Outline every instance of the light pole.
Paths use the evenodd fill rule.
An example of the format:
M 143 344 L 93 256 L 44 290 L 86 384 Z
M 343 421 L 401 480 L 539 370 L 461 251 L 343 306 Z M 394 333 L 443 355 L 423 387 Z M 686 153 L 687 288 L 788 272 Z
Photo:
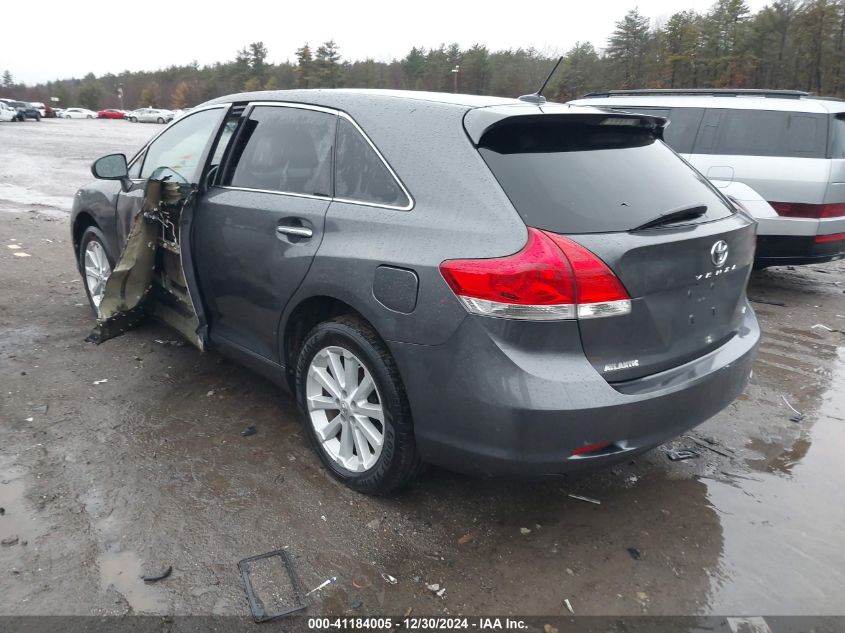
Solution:
M 458 75 L 460 71 L 460 66 L 456 64 L 454 68 L 450 71 L 453 75 L 453 92 L 457 94 L 458 88 Z
M 123 110 L 124 108 L 124 99 L 123 84 L 119 84 L 118 87 L 117 91 L 120 101 L 120 109 Z

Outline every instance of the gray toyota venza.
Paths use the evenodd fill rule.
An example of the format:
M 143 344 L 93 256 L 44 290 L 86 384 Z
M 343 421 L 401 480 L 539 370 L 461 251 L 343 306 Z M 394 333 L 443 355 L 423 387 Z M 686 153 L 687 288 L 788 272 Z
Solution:
M 199 349 L 215 349 L 292 390 L 317 454 L 333 475 L 359 492 L 387 493 L 410 483 L 425 463 L 483 476 L 557 475 L 614 463 L 656 446 L 715 415 L 745 389 L 761 332 L 744 292 L 754 257 L 755 223 L 661 141 L 666 119 L 534 100 L 398 91 L 300 90 L 237 94 L 207 102 L 171 124 L 128 161 L 119 153 L 100 158 L 91 168 L 97 180 L 76 193 L 72 217 L 73 247 L 97 321 L 89 340 L 103 342 L 149 317 L 168 323 Z

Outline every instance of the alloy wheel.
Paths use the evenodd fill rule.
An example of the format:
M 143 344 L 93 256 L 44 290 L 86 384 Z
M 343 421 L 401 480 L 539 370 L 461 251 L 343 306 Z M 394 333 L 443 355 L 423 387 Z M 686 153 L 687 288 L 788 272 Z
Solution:
M 111 273 L 111 267 L 104 248 L 100 242 L 93 238 L 85 247 L 84 258 L 85 281 L 94 307 L 98 309 L 102 301 L 104 294 L 107 280 Z
M 347 349 L 337 346 L 329 346 L 316 353 L 308 368 L 306 387 L 306 400 L 309 418 L 323 449 L 329 458 L 339 466 L 351 472 L 360 473 L 368 470 L 376 464 L 382 451 L 385 434 L 384 411 L 381 398 L 370 371 L 358 357 Z

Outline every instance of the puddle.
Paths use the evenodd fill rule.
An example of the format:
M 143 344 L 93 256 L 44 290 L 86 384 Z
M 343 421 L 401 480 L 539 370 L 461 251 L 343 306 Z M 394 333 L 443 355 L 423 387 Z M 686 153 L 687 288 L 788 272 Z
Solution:
M 26 488 L 20 471 L 0 468 L 0 507 L 4 508 L 5 512 L 0 518 L 0 540 L 14 536 L 18 536 L 21 541 L 27 541 L 31 545 L 40 534 L 41 529 L 34 513 L 30 509 L 25 498 Z M 21 547 L 20 545 L 15 545 L 8 548 Z
M 167 602 L 158 589 L 151 585 L 147 585 L 141 578 L 144 572 L 140 558 L 132 551 L 115 551 L 101 554 L 97 558 L 97 563 L 100 575 L 100 588 L 104 592 L 111 588 L 121 594 L 136 613 L 164 613 L 167 609 Z
M 838 615 L 845 604 L 845 550 L 840 546 L 845 540 L 845 506 L 841 482 L 845 479 L 845 462 L 842 458 L 845 433 L 845 349 L 839 348 L 831 380 L 814 411 L 807 412 L 792 443 L 780 439 L 755 440 L 748 446 L 763 455 L 759 460 L 750 460 L 749 465 L 757 471 L 752 479 L 743 480 L 741 486 L 706 480 L 708 501 L 718 513 L 724 540 L 723 551 L 711 581 L 712 598 L 708 606 L 710 613 L 744 614 L 748 605 L 755 605 L 756 615 Z

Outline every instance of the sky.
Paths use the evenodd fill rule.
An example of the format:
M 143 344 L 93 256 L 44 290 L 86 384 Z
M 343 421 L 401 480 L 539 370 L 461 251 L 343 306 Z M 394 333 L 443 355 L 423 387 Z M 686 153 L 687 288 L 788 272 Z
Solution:
M 263 41 L 269 50 L 269 62 L 293 60 L 296 49 L 307 41 L 314 47 L 333 38 L 344 60 L 372 58 L 383 62 L 404 57 L 412 46 L 429 48 L 458 41 L 464 48 L 480 42 L 492 50 L 533 47 L 546 53 L 564 52 L 577 42 L 588 41 L 602 49 L 617 20 L 635 6 L 654 22 L 664 22 L 672 13 L 690 8 L 706 12 L 713 0 L 536 0 L 517 2 L 449 0 L 394 1 L 283 0 L 269 1 L 170 0 L 136 3 L 119 0 L 96 3 L 43 1 L 38 9 L 21 10 L 5 16 L 0 53 L 0 72 L 9 69 L 16 83 L 34 84 L 56 79 L 130 71 L 151 70 L 198 61 L 200 65 L 234 59 L 236 51 L 253 41 Z M 769 3 L 764 0 L 745 0 L 753 12 Z

